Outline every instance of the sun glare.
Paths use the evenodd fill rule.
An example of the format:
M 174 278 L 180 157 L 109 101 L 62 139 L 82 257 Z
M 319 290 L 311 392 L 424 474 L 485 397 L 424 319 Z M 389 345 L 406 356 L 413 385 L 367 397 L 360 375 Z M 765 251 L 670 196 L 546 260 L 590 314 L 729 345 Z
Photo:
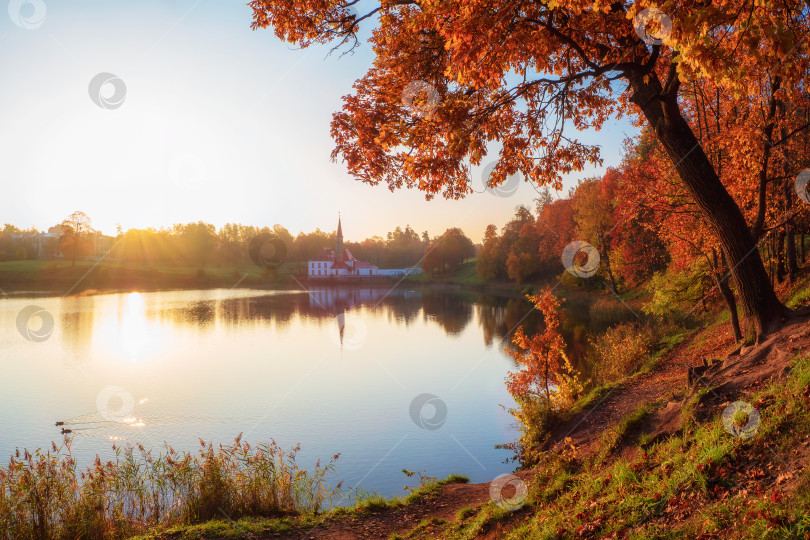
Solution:
M 132 364 L 154 356 L 154 354 L 165 346 L 165 339 L 159 322 L 147 320 L 144 296 L 139 292 L 133 292 L 128 294 L 117 297 L 118 309 L 110 310 L 94 331 L 94 335 L 98 340 L 102 341 L 100 349 L 107 351 L 106 357 L 128 359 Z

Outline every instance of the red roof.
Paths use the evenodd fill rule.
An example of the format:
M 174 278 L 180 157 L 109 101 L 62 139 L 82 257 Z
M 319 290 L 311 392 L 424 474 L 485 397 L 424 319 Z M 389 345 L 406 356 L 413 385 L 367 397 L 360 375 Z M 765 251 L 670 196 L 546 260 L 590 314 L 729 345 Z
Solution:
M 334 251 L 329 248 L 322 248 L 318 253 L 309 260 L 313 261 L 334 261 Z
M 340 261 L 336 261 L 331 267 L 331 269 L 348 269 L 349 267 L 344 263 Z
M 356 261 L 354 265 L 355 268 L 377 268 L 376 266 L 370 263 L 363 261 Z

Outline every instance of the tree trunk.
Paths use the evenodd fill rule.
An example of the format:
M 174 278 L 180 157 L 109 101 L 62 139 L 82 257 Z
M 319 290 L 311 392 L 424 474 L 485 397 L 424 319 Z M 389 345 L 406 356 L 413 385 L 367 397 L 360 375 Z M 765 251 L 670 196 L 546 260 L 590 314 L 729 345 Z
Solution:
M 727 304 L 730 314 L 730 318 L 734 335 L 736 341 L 740 341 L 743 337 L 738 317 L 736 301 L 733 293 L 728 283 L 728 275 L 720 275 L 720 272 L 726 273 L 727 265 L 724 255 L 721 249 L 720 264 L 718 264 L 717 249 L 712 249 L 714 268 L 715 266 L 715 274 L 718 286 Z
M 785 242 L 785 235 L 784 231 L 780 229 L 774 236 L 774 250 L 776 254 L 776 282 L 781 283 L 785 278 L 785 263 L 784 258 L 785 248 L 784 250 Z
M 795 239 L 796 234 L 793 217 L 785 223 L 786 249 L 786 257 L 788 276 L 790 282 L 794 281 L 798 272 L 798 268 L 797 253 Z M 783 185 L 786 212 L 789 216 L 793 211 L 793 183 L 786 181 Z
M 614 294 L 618 294 L 615 280 L 612 271 L 610 263 L 609 252 L 604 235 L 600 234 L 599 237 L 600 241 L 600 245 L 602 249 L 600 256 L 602 260 L 605 264 L 606 271 L 608 276 L 611 289 Z
M 647 74 L 635 74 L 630 77 L 630 83 L 633 93 L 631 100 L 640 107 L 674 165 L 676 171 L 718 237 L 730 266 L 746 319 L 746 337 L 748 341 L 758 340 L 790 314 L 789 310 L 778 300 L 770 283 L 757 247 L 742 213 L 723 185 L 699 142 L 681 113 L 677 100 L 677 81 L 665 95 L 661 83 L 656 74 L 652 72 Z

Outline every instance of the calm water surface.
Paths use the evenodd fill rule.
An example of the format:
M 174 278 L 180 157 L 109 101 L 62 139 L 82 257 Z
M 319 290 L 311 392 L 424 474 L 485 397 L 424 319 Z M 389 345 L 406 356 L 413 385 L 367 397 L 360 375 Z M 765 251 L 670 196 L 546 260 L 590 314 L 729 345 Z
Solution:
M 0 299 L 0 360 L 4 364 L 0 386 L 0 459 L 19 448 L 47 447 L 63 438 L 54 422 L 64 420 L 73 432 L 73 454 L 84 463 L 97 454 L 110 457 L 112 440 L 119 439 L 156 448 L 167 442 L 176 449 L 197 450 L 199 438 L 228 444 L 241 431 L 250 443 L 274 440 L 287 449 L 300 443 L 299 464 L 311 469 L 316 459 L 341 454 L 333 484 L 341 480 L 387 496 L 403 494 L 403 468 L 440 477 L 453 473 L 467 474 L 474 482 L 485 482 L 514 469 L 510 453 L 494 446 L 517 439 L 512 417 L 504 410 L 513 404 L 503 380 L 515 363 L 504 353 L 502 335 L 525 314 L 525 306 L 493 298 L 430 291 L 347 288 L 325 288 L 306 291 L 217 290 L 112 294 L 74 298 Z M 41 342 L 26 340 L 16 327 L 19 311 L 33 304 L 46 310 L 54 319 L 53 335 Z M 414 398 L 428 392 L 442 401 L 420 409 L 426 428 L 413 419 L 410 410 Z M 445 423 L 429 423 L 446 405 Z

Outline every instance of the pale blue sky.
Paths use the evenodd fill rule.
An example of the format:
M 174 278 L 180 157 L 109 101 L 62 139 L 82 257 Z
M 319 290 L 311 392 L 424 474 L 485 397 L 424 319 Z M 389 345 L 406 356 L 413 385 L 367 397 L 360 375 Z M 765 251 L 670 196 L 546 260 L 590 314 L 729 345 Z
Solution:
M 169 226 L 174 223 L 202 220 L 220 226 L 230 221 L 256 225 L 282 224 L 292 232 L 335 229 L 338 211 L 342 211 L 344 235 L 352 241 L 407 225 L 434 235 L 457 225 L 479 242 L 488 223 L 504 224 L 519 203 L 532 205 L 533 189 L 524 184 L 513 197 L 499 198 L 487 193 L 475 194 L 462 201 L 426 200 L 418 191 L 391 191 L 354 182 L 341 163 L 331 163 L 330 119 L 354 80 L 364 74 L 371 61 L 370 47 L 364 44 L 352 55 L 326 55 L 328 48 L 297 50 L 275 38 L 271 30 L 251 31 L 251 11 L 244 3 L 219 0 L 140 0 L 136 2 L 77 0 L 66 2 L 42 0 L 46 10 L 39 26 L 34 4 L 22 4 L 22 21 L 36 28 L 21 29 L 8 14 L 0 14 L 0 65 L 6 75 L 0 85 L 0 175 L 5 189 L 0 204 L 0 222 L 46 229 L 76 210 L 84 210 L 103 233 L 114 234 L 116 225 L 139 228 Z M 126 98 L 119 108 L 108 110 L 95 105 L 87 92 L 90 80 L 100 72 L 113 73 L 126 83 Z M 618 163 L 623 138 L 634 131 L 627 121 L 610 123 L 601 133 L 587 135 L 587 141 L 601 143 L 606 166 Z M 600 171 L 595 169 L 572 176 L 567 185 Z M 473 172 L 479 188 L 481 168 Z

